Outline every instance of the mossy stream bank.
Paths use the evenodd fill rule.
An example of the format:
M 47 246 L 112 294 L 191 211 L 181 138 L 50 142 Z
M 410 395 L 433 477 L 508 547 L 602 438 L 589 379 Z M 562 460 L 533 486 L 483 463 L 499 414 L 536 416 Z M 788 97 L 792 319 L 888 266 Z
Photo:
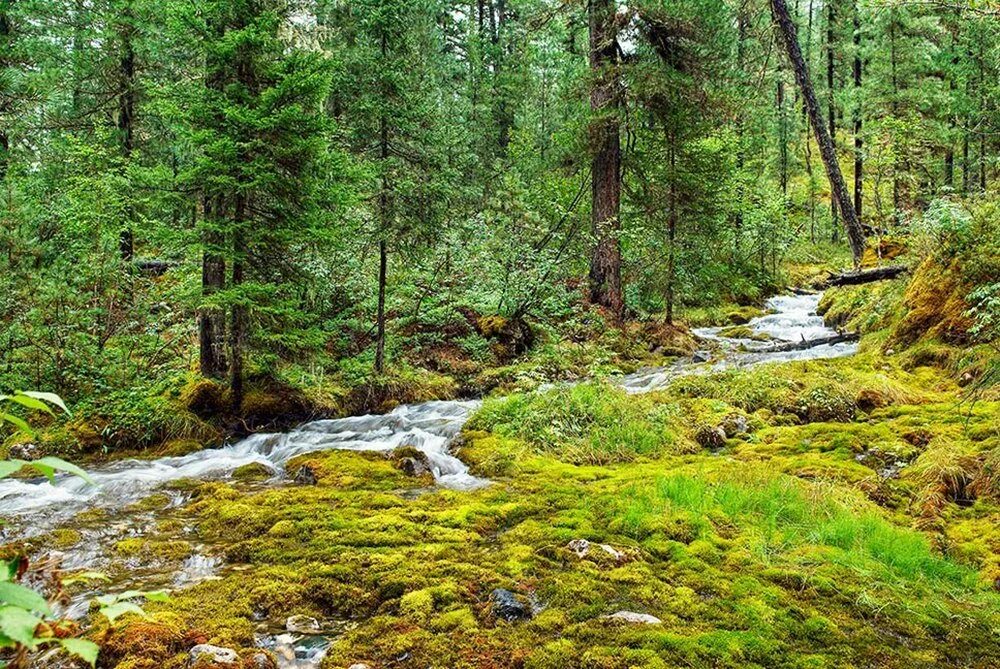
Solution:
M 135 669 L 188 666 L 191 647 L 203 642 L 237 651 L 232 667 L 295 666 L 294 659 L 259 650 L 292 615 L 314 617 L 331 643 L 323 669 L 363 664 L 373 667 L 991 667 L 1000 662 L 997 626 L 1000 598 L 991 585 L 1000 574 L 996 478 L 989 464 L 1000 446 L 995 399 L 959 408 L 960 389 L 946 371 L 904 354 L 885 356 L 877 333 L 867 338 L 854 358 L 790 362 L 678 378 L 653 392 L 635 396 L 602 382 L 488 400 L 465 427 L 454 449 L 473 475 L 493 483 L 463 491 L 434 485 L 432 476 L 377 453 L 336 450 L 293 455 L 283 464 L 286 472 L 308 471 L 297 482 L 195 481 L 179 479 L 162 492 L 118 511 L 92 510 L 32 541 L 36 546 L 73 552 L 94 541 L 124 575 L 146 564 L 166 575 L 196 555 L 220 559 L 221 569 L 197 575 L 202 581 L 176 589 L 168 602 L 149 605 L 151 619 L 123 618 L 113 629 L 95 620 L 102 666 Z M 88 528 L 114 528 L 125 517 L 145 519 L 116 540 L 88 534 Z

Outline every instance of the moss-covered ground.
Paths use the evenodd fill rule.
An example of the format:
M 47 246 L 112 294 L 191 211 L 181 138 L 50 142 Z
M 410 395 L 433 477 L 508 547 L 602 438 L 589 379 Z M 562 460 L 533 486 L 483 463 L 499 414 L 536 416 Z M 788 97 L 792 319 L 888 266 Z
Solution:
M 322 669 L 367 667 L 654 668 L 678 667 L 883 668 L 1000 666 L 1000 394 L 980 381 L 995 362 L 995 348 L 969 337 L 959 275 L 950 268 L 920 266 L 911 278 L 829 291 L 821 305 L 828 322 L 864 333 L 858 355 L 834 360 L 795 362 L 678 379 L 662 391 L 631 397 L 604 380 L 534 391 L 541 379 L 620 369 L 630 344 L 618 331 L 603 346 L 565 341 L 543 345 L 529 358 L 489 372 L 499 390 L 468 423 L 455 448 L 460 457 L 492 485 L 471 492 L 436 488 L 427 476 L 408 476 L 383 455 L 340 451 L 302 455 L 287 468 L 310 467 L 316 483 L 250 484 L 268 473 L 247 471 L 230 481 L 186 484 L 187 506 L 163 517 L 157 530 L 109 547 L 122 556 L 150 555 L 179 560 L 196 543 L 226 559 L 218 577 L 174 592 L 168 602 L 149 604 L 150 619 L 126 616 L 110 627 L 97 621 L 92 633 L 103 645 L 100 666 L 121 669 L 181 669 L 193 644 L 206 642 L 240 650 L 240 667 L 262 667 L 255 635 L 298 613 L 318 618 L 333 640 Z M 508 589 L 530 614 L 509 621 L 496 613 L 491 592 Z M 703 314 L 707 322 L 737 326 L 754 313 Z M 634 623 L 607 617 L 622 610 L 655 616 L 656 624 Z M 46 537 L 52 546 L 70 547 L 81 538 L 70 529 Z M 664 349 L 680 335 L 660 329 Z
M 788 364 L 679 380 L 663 392 L 632 398 L 604 382 L 488 400 L 463 435 L 459 454 L 493 485 L 470 493 L 428 487 L 428 480 L 408 477 L 379 455 L 338 451 L 304 456 L 291 466 L 310 465 L 319 483 L 246 491 L 240 482 L 200 484 L 186 512 L 200 539 L 223 553 L 229 566 L 219 578 L 177 592 L 146 621 L 124 619 L 105 639 L 104 664 L 125 669 L 184 666 L 192 639 L 241 649 L 250 658 L 259 626 L 301 613 L 340 625 L 323 668 L 346 667 L 361 661 L 372 667 L 990 667 L 1000 664 L 1000 594 L 994 588 L 1000 555 L 997 456 L 1000 450 L 1000 403 L 987 400 L 963 407 L 960 389 L 945 371 L 882 352 L 872 338 L 856 358 Z M 493 615 L 489 593 L 505 587 L 536 609 L 532 619 L 508 622 Z M 699 445 L 701 427 L 736 424 L 720 449 Z M 630 624 L 603 618 L 621 609 L 654 615 L 660 624 Z M 567 546 L 576 538 L 611 545 L 621 556 L 595 549 L 581 558 Z M 172 550 L 129 545 L 115 550 Z

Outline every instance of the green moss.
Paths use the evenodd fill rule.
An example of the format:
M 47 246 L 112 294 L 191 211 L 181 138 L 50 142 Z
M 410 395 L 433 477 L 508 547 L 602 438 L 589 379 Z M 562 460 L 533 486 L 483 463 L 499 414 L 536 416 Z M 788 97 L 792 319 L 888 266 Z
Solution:
M 251 463 L 237 468 L 233 472 L 232 476 L 235 480 L 247 482 L 250 481 L 261 481 L 269 479 L 275 475 L 274 469 L 262 463 Z

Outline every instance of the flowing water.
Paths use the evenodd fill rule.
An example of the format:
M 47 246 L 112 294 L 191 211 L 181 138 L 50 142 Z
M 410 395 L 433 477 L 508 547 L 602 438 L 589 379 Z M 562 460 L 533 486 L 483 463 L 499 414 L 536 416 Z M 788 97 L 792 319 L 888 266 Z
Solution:
M 440 401 L 401 406 L 389 413 L 310 422 L 286 433 L 257 434 L 222 448 L 205 450 L 185 456 L 146 460 L 123 460 L 90 472 L 95 486 L 71 476 L 60 476 L 53 484 L 44 479 L 0 481 L 0 515 L 10 520 L 3 537 L 9 540 L 64 526 L 82 511 L 99 506 L 108 512 L 88 523 L 75 519 L 72 527 L 81 533 L 83 539 L 60 556 L 63 569 L 102 570 L 116 576 L 114 589 L 180 587 L 214 577 L 223 565 L 210 546 L 198 545 L 193 526 L 184 524 L 183 507 L 188 497 L 182 492 L 165 488 L 168 484 L 187 479 L 222 479 L 244 464 L 260 463 L 275 471 L 272 480 L 260 485 L 276 485 L 288 480 L 284 467 L 292 458 L 305 453 L 334 449 L 387 452 L 401 446 L 412 446 L 425 454 L 439 486 L 468 491 L 490 483 L 471 474 L 466 465 L 449 452 L 451 442 L 480 403 L 476 401 Z M 669 366 L 646 369 L 620 378 L 618 384 L 629 393 L 658 390 L 679 376 L 706 373 L 769 362 L 840 357 L 855 353 L 856 343 L 824 345 L 792 351 L 776 352 L 767 350 L 776 343 L 818 339 L 834 334 L 816 313 L 819 295 L 778 296 L 768 301 L 769 314 L 749 321 L 749 329 L 774 341 L 721 337 L 720 328 L 695 329 L 694 333 L 718 347 L 717 360 L 707 353 L 697 356 L 708 360 L 682 359 Z M 123 538 L 148 536 L 166 516 L 180 520 L 180 538 L 192 540 L 194 553 L 182 561 L 108 557 L 105 549 Z M 281 669 L 299 669 L 319 666 L 327 639 L 262 634 L 261 646 L 280 649 Z M 159 490 L 167 490 L 156 507 L 138 510 L 130 506 Z M 62 611 L 67 616 L 82 616 L 87 610 L 87 592 Z

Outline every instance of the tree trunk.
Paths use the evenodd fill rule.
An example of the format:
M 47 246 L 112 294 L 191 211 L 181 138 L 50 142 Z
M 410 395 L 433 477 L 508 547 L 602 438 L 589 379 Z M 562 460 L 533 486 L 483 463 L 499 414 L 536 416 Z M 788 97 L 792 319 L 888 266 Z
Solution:
M 890 8 L 890 23 L 889 28 L 892 98 L 890 106 L 894 117 L 898 117 L 898 109 L 899 87 L 897 69 L 896 31 L 896 17 L 894 8 Z M 894 138 L 894 148 L 892 170 L 893 222 L 897 224 L 901 221 L 901 191 L 899 175 L 901 170 L 898 147 Z
M 0 3 L 0 87 L 6 77 L 8 67 L 12 66 L 9 55 L 12 51 L 13 29 L 8 11 L 12 2 Z M 5 185 L 10 162 L 10 138 L 7 131 L 6 124 L 0 123 L 0 186 Z M 0 116 L 5 116 L 12 111 L 4 99 L 10 93 L 0 88 Z
M 379 258 L 380 264 L 379 268 L 378 289 L 377 324 L 377 337 L 375 363 L 375 371 L 380 374 L 384 372 L 385 366 L 385 333 L 386 327 L 385 306 L 387 271 L 387 243 L 383 238 L 379 243 Z
M 496 16 L 493 35 L 494 63 L 494 98 L 496 102 L 496 117 L 498 136 L 498 144 L 501 156 L 506 155 L 510 140 L 510 136 L 513 125 L 513 116 L 511 112 L 505 83 L 502 79 L 503 73 L 506 66 L 505 51 L 506 47 L 505 43 L 507 20 L 506 0 L 496 0 Z
M 225 339 L 225 319 L 223 311 L 215 307 L 202 306 L 199 310 L 199 354 L 201 374 L 208 378 L 222 378 L 226 371 L 225 351 L 223 343 Z M 224 288 L 226 267 L 222 251 L 224 240 L 222 233 L 214 231 L 212 218 L 223 214 L 218 207 L 218 202 L 206 197 L 203 206 L 205 225 L 211 231 L 205 233 L 203 241 L 204 247 L 202 261 L 202 296 L 207 299 Z
M 804 126 L 805 166 L 809 184 L 808 197 L 810 228 L 810 241 L 816 244 L 816 201 L 814 189 L 812 154 L 812 141 L 809 135 L 810 126 L 806 101 L 802 95 L 802 115 Z M 814 12 L 814 0 L 809 0 L 806 42 L 806 61 L 811 67 L 812 61 L 812 31 Z
M 853 132 L 854 138 L 854 206 L 859 223 L 863 221 L 863 149 L 862 126 L 863 121 L 862 112 L 862 69 L 861 46 L 861 26 L 858 2 L 855 0 L 853 16 L 853 43 L 854 47 L 853 74 L 854 91 L 855 95 Z
M 838 163 L 833 142 L 821 117 L 819 105 L 797 39 L 796 27 L 791 18 L 784 0 L 770 0 L 798 83 L 806 102 L 809 116 L 833 192 L 840 210 L 856 267 L 859 263 L 865 247 L 865 237 L 849 194 Z
M 123 164 L 122 170 L 126 175 L 134 147 L 134 123 L 136 103 L 136 87 L 135 54 L 133 41 L 134 33 L 133 17 L 130 6 L 126 6 L 120 23 L 121 53 L 119 65 L 118 127 Z M 134 256 L 134 239 L 133 224 L 134 212 L 129 193 L 124 208 L 124 218 L 120 232 L 119 247 L 121 259 L 126 262 L 131 262 Z
M 382 169 L 378 208 L 379 222 L 379 263 L 376 350 L 374 368 L 376 373 L 383 374 L 385 366 L 385 299 L 387 275 L 387 239 L 390 219 L 389 204 L 389 184 L 387 172 L 387 160 L 389 156 L 388 116 L 383 111 L 379 119 L 379 135 L 380 161 Z M 388 48 L 384 30 L 381 36 L 381 53 L 383 61 L 386 60 Z
M 676 230 L 678 217 L 676 191 L 676 142 L 674 134 L 671 130 L 668 134 L 668 147 L 670 171 L 670 177 L 668 207 L 668 273 L 665 299 L 666 303 L 665 324 L 673 325 L 675 294 L 676 271 L 675 266 L 675 250 Z
M 617 321 L 621 321 L 624 314 L 624 304 L 621 281 L 621 253 L 617 236 L 620 228 L 620 131 L 617 113 L 619 78 L 617 63 L 618 52 L 615 25 L 615 4 L 610 0 L 589 0 L 590 54 L 590 65 L 594 79 L 590 97 L 591 108 L 595 117 L 592 123 L 592 223 L 595 240 L 590 269 L 590 297 L 592 302 L 608 309 Z
M 244 395 L 244 382 L 243 375 L 247 312 L 240 296 L 236 294 L 236 299 L 231 308 L 230 345 L 230 377 L 231 409 L 234 414 L 239 414 L 242 407 Z M 234 209 L 233 254 L 231 287 L 238 291 L 244 280 L 244 266 L 247 252 L 244 231 L 246 208 L 245 195 L 237 194 Z
M 836 146 L 836 117 L 835 94 L 835 55 L 834 51 L 835 27 L 835 9 L 833 0 L 827 0 L 827 30 L 826 35 L 827 67 L 828 115 L 829 133 L 834 146 Z M 833 227 L 832 237 L 835 242 L 838 238 L 838 212 L 836 199 L 831 192 L 831 220 Z
M 968 194 L 970 185 L 970 156 L 969 135 L 968 120 L 963 130 L 962 145 L 962 184 L 961 191 L 963 195 Z
M 779 117 L 779 179 L 785 205 L 787 206 L 788 202 L 788 140 L 787 121 L 785 105 L 785 86 L 783 70 L 779 67 L 777 84 L 776 99 Z

